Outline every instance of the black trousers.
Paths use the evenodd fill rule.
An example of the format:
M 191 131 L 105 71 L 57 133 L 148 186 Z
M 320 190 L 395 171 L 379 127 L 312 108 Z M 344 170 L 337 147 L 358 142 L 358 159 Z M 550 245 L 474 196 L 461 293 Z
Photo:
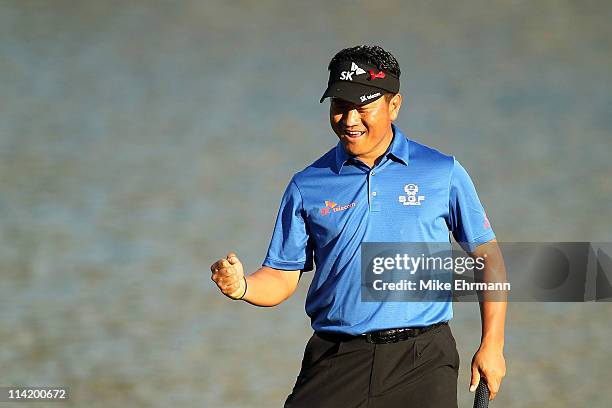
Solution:
M 438 408 L 457 407 L 457 383 L 459 360 L 455 340 L 448 325 L 443 325 L 413 338 L 401 342 L 385 344 L 373 344 L 365 342 L 365 336 L 342 339 L 314 333 L 306 346 L 301 369 L 292 392 L 285 401 L 285 408 L 318 408 L 339 407 L 346 408 L 433 407 Z

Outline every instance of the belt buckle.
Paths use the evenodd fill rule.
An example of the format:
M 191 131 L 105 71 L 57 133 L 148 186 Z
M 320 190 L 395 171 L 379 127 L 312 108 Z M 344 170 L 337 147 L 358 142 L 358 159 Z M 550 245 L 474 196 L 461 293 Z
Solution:
M 397 333 L 392 332 L 385 335 L 381 334 L 381 331 L 371 332 L 365 334 L 366 338 L 366 342 L 373 344 L 383 344 L 394 343 L 398 342 Z
M 383 335 L 381 331 L 369 332 L 364 334 L 367 343 L 380 344 L 396 343 L 399 342 L 404 341 L 410 338 L 417 337 L 422 334 L 442 325 L 446 322 L 441 322 L 421 328 L 402 328 L 385 330 Z

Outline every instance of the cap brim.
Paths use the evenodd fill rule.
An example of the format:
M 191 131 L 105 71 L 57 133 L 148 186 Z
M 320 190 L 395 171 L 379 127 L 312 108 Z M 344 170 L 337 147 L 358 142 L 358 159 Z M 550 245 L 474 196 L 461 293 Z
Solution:
M 321 98 L 319 103 L 322 103 L 327 97 L 331 98 L 336 97 L 348 101 L 357 105 L 362 105 L 370 103 L 382 97 L 386 91 L 379 88 L 368 86 L 354 82 L 344 81 L 341 81 L 330 84 Z

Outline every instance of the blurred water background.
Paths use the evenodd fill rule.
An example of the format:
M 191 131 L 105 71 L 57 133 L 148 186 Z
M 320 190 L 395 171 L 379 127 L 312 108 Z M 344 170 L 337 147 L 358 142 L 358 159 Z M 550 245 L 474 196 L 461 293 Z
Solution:
M 221 297 L 209 278 L 209 264 L 234 249 L 251 272 L 263 261 L 281 195 L 290 177 L 337 143 L 328 125 L 327 104 L 317 103 L 327 80 L 326 64 L 338 49 L 362 43 L 378 43 L 395 53 L 402 67 L 403 108 L 397 123 L 408 136 L 458 157 L 471 174 L 500 241 L 611 241 L 612 154 L 612 3 L 605 1 L 354 1 L 322 2 L 240 1 L 0 1 L 0 385 L 66 385 L 73 397 L 61 407 L 280 407 L 294 383 L 310 328 L 302 306 L 309 280 L 305 275 L 298 293 L 279 307 L 264 310 Z M 506 348 L 508 373 L 495 407 L 612 407 L 609 384 L 611 304 L 514 304 L 510 304 Z M 480 337 L 479 315 L 476 303 L 455 305 L 454 331 L 462 361 L 459 386 L 460 407 L 471 406 L 472 395 L 468 393 L 469 363 Z

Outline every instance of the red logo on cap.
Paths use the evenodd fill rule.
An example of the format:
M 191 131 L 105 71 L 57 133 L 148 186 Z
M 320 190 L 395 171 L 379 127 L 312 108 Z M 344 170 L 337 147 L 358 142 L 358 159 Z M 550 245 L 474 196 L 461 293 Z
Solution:
M 375 74 L 373 70 L 369 70 L 370 76 L 370 80 L 372 80 L 376 78 L 385 78 L 385 73 L 382 71 L 378 72 L 380 73 Z

